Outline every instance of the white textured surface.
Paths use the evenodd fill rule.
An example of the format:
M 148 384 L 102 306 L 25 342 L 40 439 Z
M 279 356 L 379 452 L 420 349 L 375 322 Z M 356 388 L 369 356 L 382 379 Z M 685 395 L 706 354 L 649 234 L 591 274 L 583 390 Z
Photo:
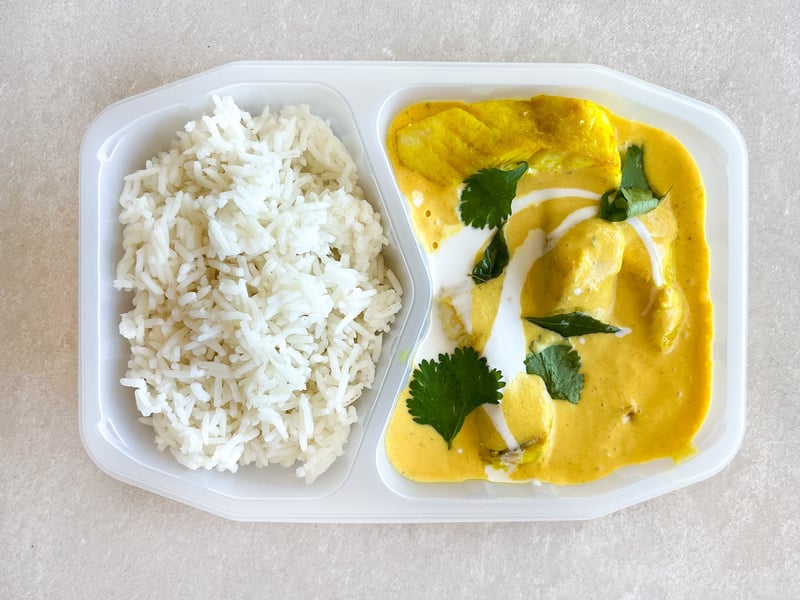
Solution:
M 0 380 L 3 384 L 0 427 L 0 598 L 156 597 L 357 597 L 454 598 L 458 597 L 791 598 L 800 595 L 800 467 L 797 318 L 800 211 L 800 37 L 797 33 L 800 11 L 797 2 L 664 2 L 655 9 L 633 8 L 630 2 L 468 2 L 404 2 L 344 0 L 336 3 L 244 2 L 27 2 L 8 0 L 0 4 L 0 113 L 3 117 L 0 176 Z M 749 146 L 751 170 L 748 428 L 742 449 L 729 468 L 710 480 L 593 522 L 566 523 L 359 526 L 243 524 L 228 522 L 112 480 L 97 469 L 84 452 L 77 431 L 77 159 L 81 136 L 94 116 L 111 102 L 217 65 L 239 59 L 327 59 L 588 62 L 605 65 L 707 102 L 727 113 L 740 128 Z

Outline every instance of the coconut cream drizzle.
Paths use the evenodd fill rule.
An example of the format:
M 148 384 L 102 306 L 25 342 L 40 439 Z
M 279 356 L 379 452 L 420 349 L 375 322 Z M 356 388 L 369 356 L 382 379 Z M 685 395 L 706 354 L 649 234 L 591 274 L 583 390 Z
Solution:
M 522 371 L 525 359 L 526 346 L 521 317 L 521 303 L 520 298 L 527 273 L 531 266 L 544 252 L 545 234 L 540 228 L 528 232 L 525 240 L 511 255 L 503 282 L 498 310 L 492 325 L 492 330 L 483 350 L 483 354 L 490 366 L 500 370 L 507 385 Z M 509 449 L 517 449 L 518 445 L 503 415 L 502 408 L 498 405 L 484 405 L 484 409 Z
M 529 206 L 543 202 L 554 198 L 565 197 L 576 197 L 594 200 L 599 200 L 600 196 L 598 194 L 581 189 L 573 188 L 549 188 L 547 189 L 535 190 L 513 200 L 511 205 L 512 215 L 523 210 Z M 597 213 L 596 207 L 593 214 Z
M 576 210 L 569 214 L 547 237 L 547 245 L 546 250 L 552 249 L 568 230 L 576 225 L 597 215 L 598 210 L 596 206 L 587 206 Z M 576 296 L 580 293 L 576 291 Z
M 570 229 L 579 223 L 597 215 L 597 206 L 588 206 L 573 211 L 548 235 L 541 229 L 531 230 L 522 244 L 511 252 L 502 287 L 500 304 L 487 342 L 482 353 L 490 367 L 500 370 L 506 385 L 523 371 L 526 350 L 524 332 L 520 315 L 520 297 L 527 273 L 533 263 L 545 252 L 553 248 L 561 237 Z M 477 254 L 488 241 L 494 230 L 486 228 L 480 229 L 466 226 L 441 242 L 438 249 L 429 255 L 429 270 L 435 296 L 445 291 L 452 294 L 453 306 L 458 312 L 467 331 L 471 331 L 471 292 L 473 284 L 469 278 Z M 447 336 L 438 310 L 432 310 L 430 326 L 419 347 L 417 360 L 435 360 L 439 354 L 452 352 L 452 341 Z M 570 196 L 598 200 L 598 194 L 578 189 L 553 188 L 534 191 L 512 201 L 512 216 L 528 207 L 551 199 Z M 647 249 L 656 287 L 664 285 L 660 255 L 650 233 L 641 221 L 635 217 L 628 220 Z M 517 450 L 519 446 L 503 414 L 501 405 L 485 404 L 483 408 L 509 450 Z M 629 334 L 630 330 L 626 328 L 616 334 L 622 336 Z
M 654 242 L 650 233 L 638 217 L 632 217 L 627 221 L 634 229 L 643 243 L 647 251 L 650 258 L 652 274 L 655 287 L 658 288 L 662 287 L 665 283 L 663 275 L 661 258 L 657 247 Z

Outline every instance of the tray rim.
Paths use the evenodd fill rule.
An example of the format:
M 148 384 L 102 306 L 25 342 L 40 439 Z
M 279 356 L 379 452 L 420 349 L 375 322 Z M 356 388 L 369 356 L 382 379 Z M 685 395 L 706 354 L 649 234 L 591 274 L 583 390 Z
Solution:
M 91 308 L 84 293 L 90 270 L 83 262 L 87 251 L 84 234 L 90 223 L 84 222 L 84 178 L 80 177 L 79 358 L 79 418 L 81 438 L 90 457 L 106 473 L 122 481 L 230 519 L 251 521 L 360 522 L 489 521 L 562 520 L 594 518 L 610 513 L 711 477 L 731 462 L 741 445 L 745 427 L 746 353 L 748 164 L 745 143 L 737 127 L 724 113 L 705 103 L 606 67 L 584 63 L 519 63 L 324 61 L 237 61 L 216 67 L 115 102 L 99 113 L 89 126 L 82 141 L 80 170 L 83 177 L 85 153 L 91 150 L 96 130 L 107 121 L 121 118 L 120 111 L 160 94 L 198 88 L 219 78 L 231 78 L 215 87 L 237 83 L 241 77 L 258 76 L 258 82 L 297 81 L 330 85 L 352 105 L 360 102 L 352 94 L 335 86 L 356 83 L 367 74 L 377 77 L 391 71 L 396 82 L 400 73 L 406 82 L 394 84 L 395 92 L 415 86 L 507 87 L 520 84 L 502 81 L 508 74 L 548 76 L 558 81 L 571 80 L 580 75 L 605 81 L 610 87 L 620 86 L 640 96 L 658 96 L 667 103 L 687 107 L 690 122 L 696 125 L 712 125 L 725 136 L 726 147 L 739 175 L 729 173 L 728 240 L 738 240 L 740 244 L 727 244 L 728 268 L 737 268 L 737 277 L 728 279 L 727 378 L 729 385 L 726 404 L 735 423 L 725 437 L 725 454 L 702 473 L 666 490 L 654 490 L 653 494 L 640 493 L 629 501 L 619 499 L 611 505 L 600 503 L 592 507 L 564 499 L 558 501 L 571 510 L 546 515 L 530 510 L 531 501 L 509 501 L 490 498 L 466 499 L 441 498 L 425 499 L 426 511 L 414 509 L 418 499 L 386 507 L 380 502 L 368 502 L 358 510 L 342 508 L 334 510 L 327 506 L 330 496 L 314 500 L 250 500 L 225 498 L 228 509 L 200 498 L 186 497 L 162 486 L 139 480 L 117 470 L 102 456 L 87 420 L 86 377 L 86 343 L 95 332 L 86 329 Z M 367 443 L 382 441 L 383 423 L 379 437 L 375 436 L 377 414 L 372 414 L 372 431 L 365 431 L 357 461 L 374 454 L 367 451 Z M 368 159 L 376 164 L 380 158 L 369 154 L 376 140 L 356 119 Z M 386 86 L 376 86 L 372 94 L 362 94 L 361 101 L 368 102 L 386 92 Z M 378 130 L 378 114 L 389 96 L 385 96 L 378 107 L 373 107 L 374 129 Z M 381 165 L 373 164 L 373 175 L 380 181 Z M 537 87 L 537 81 L 530 81 L 526 87 Z M 439 77 L 438 84 L 430 80 Z

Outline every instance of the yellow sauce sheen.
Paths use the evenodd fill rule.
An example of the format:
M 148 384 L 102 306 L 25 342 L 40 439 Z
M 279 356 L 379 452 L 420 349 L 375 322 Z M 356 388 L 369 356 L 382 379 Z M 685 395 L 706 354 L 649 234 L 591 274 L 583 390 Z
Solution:
M 553 407 L 549 446 L 538 458 L 509 471 L 509 479 L 574 484 L 598 479 L 624 466 L 666 457 L 678 460 L 693 453 L 692 439 L 705 418 L 710 400 L 712 315 L 709 292 L 709 255 L 704 230 L 705 195 L 695 162 L 679 142 L 665 132 L 641 123 L 628 121 L 608 113 L 620 150 L 633 143 L 645 148 L 645 171 L 653 190 L 670 192 L 656 210 L 640 217 L 654 237 L 673 229 L 672 260 L 664 264 L 665 275 L 686 302 L 676 340 L 666 349 L 654 340 L 653 302 L 655 293 L 647 250 L 628 223 L 617 224 L 626 241 L 623 262 L 613 291 L 614 299 L 605 321 L 632 330 L 629 335 L 593 334 L 572 341 L 582 360 L 585 383 L 578 404 L 546 398 Z M 392 465 L 406 478 L 426 482 L 449 482 L 486 478 L 486 418 L 481 408 L 471 413 L 450 449 L 433 428 L 414 423 L 406 409 L 407 389 L 397 403 L 386 432 L 386 450 Z M 461 228 L 458 216 L 456 187 L 435 183 L 403 165 L 398 158 L 396 136 L 399 129 L 457 103 L 423 103 L 409 107 L 395 118 L 388 135 L 388 150 L 399 186 L 410 202 L 413 225 L 425 251 L 433 253 L 443 239 Z M 597 202 L 566 196 L 529 207 L 508 223 L 506 236 L 510 251 L 521 244 L 530 228 L 540 228 L 549 233 L 572 211 Z M 618 184 L 610 181 L 604 170 L 578 168 L 525 176 L 519 183 L 517 196 L 541 188 L 576 188 L 601 193 Z M 498 279 L 473 288 L 471 317 L 478 351 L 486 341 L 497 307 L 502 282 Z M 523 314 L 541 315 L 549 307 L 546 254 L 530 268 L 521 300 Z M 537 393 L 541 380 L 523 372 L 512 385 L 507 382 L 506 393 Z M 541 331 L 525 324 L 528 342 Z M 425 200 L 418 206 L 411 201 L 413 192 L 420 192 Z M 521 428 L 515 417 L 508 422 L 513 432 Z

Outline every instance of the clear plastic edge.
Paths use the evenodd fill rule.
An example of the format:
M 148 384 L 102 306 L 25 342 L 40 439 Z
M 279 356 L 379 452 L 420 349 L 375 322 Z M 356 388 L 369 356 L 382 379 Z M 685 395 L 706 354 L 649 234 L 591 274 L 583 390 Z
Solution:
M 731 385 L 729 391 L 737 390 L 741 401 L 730 403 L 728 408 L 737 413 L 726 444 L 728 451 L 723 461 L 719 461 L 680 487 L 708 478 L 721 470 L 733 459 L 741 445 L 745 427 L 746 345 L 747 267 L 747 157 L 743 138 L 734 124 L 724 113 L 709 105 L 620 73 L 608 68 L 594 65 L 512 65 L 516 68 L 527 66 L 538 69 L 583 68 L 659 92 L 684 104 L 688 103 L 716 118 L 720 127 L 730 135 L 739 155 L 739 210 L 735 212 L 733 202 L 729 202 L 728 207 L 737 218 L 729 220 L 729 239 L 740 239 L 743 243 L 728 245 L 730 264 L 743 266 L 740 278 L 729 281 L 728 298 L 732 305 L 729 315 L 729 332 L 738 331 L 738 335 L 730 337 L 729 348 L 741 368 L 727 373 Z M 531 517 L 514 511 L 486 516 L 483 511 L 446 518 L 439 514 L 421 514 L 412 510 L 390 514 L 363 515 L 310 511 L 299 514 L 286 514 L 279 510 L 254 512 L 243 505 L 231 510 L 221 510 L 217 506 L 177 496 L 166 489 L 122 476 L 107 462 L 101 459 L 97 450 L 87 438 L 86 408 L 81 401 L 79 408 L 79 425 L 82 441 L 91 459 L 105 472 L 115 478 L 233 520 L 308 521 L 406 522 L 411 521 L 559 520 L 596 518 L 647 500 L 666 492 L 660 491 L 602 508 L 596 504 L 594 510 L 582 511 L 573 506 L 569 515 Z M 84 208 L 81 202 L 79 271 L 80 275 L 79 333 L 81 337 L 81 349 L 79 353 L 79 389 L 84 392 L 87 382 L 85 341 L 88 316 L 85 302 L 86 268 L 83 262 L 88 243 L 85 237 L 87 226 Z M 290 66 L 294 68 L 321 63 L 265 63 L 258 61 L 244 61 L 221 66 L 163 87 L 171 87 L 186 81 L 195 80 L 236 67 L 249 68 L 261 68 L 265 66 Z M 496 65 L 489 63 L 439 63 L 433 68 L 463 68 L 467 70 Z M 158 88 L 112 104 L 96 117 L 93 124 L 109 111 L 136 98 L 147 96 L 164 88 Z M 84 184 L 83 156 L 91 125 L 81 145 L 81 189 Z M 341 67 L 361 68 L 371 63 L 333 63 Z M 418 68 L 418 63 L 391 63 L 393 67 Z M 431 68 L 431 63 L 424 63 L 424 67 Z M 332 63 L 323 63 L 328 69 Z

